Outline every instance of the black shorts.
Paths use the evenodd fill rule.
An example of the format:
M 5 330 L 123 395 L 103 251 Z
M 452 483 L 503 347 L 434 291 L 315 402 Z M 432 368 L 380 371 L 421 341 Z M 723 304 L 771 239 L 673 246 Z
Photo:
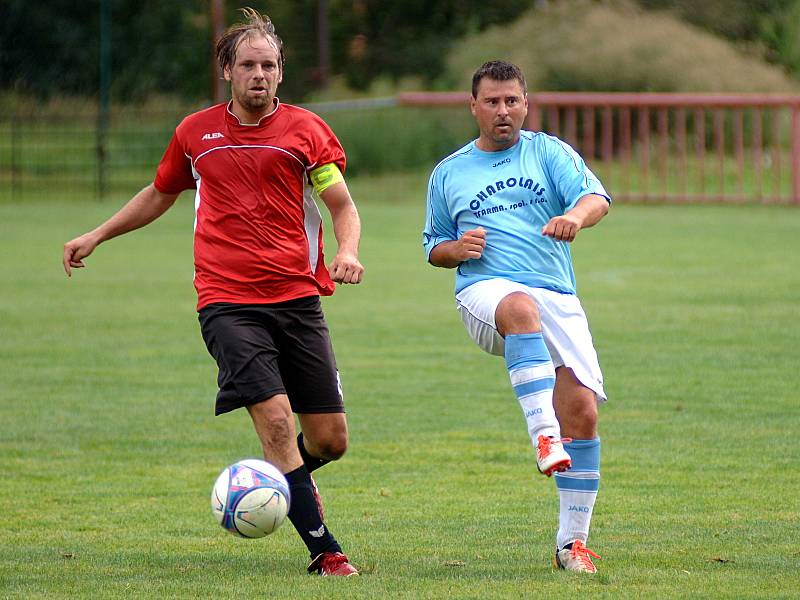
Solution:
M 215 414 L 220 414 L 263 401 L 277 394 L 287 394 L 294 413 L 331 413 L 344 412 L 340 381 L 327 326 L 321 308 L 319 297 L 314 296 L 273 304 L 243 304 L 217 303 L 201 308 L 198 316 L 204 341 L 219 368 Z

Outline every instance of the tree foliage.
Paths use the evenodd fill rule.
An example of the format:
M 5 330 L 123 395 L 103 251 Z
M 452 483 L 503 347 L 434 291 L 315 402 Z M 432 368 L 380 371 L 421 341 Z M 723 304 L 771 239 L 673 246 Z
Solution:
M 98 90 L 99 74 L 100 0 L 77 2 L 69 0 L 49 0 L 45 2 L 29 2 L 25 0 L 4 0 L 0 5 L 0 88 L 14 88 L 43 97 L 58 93 L 90 94 Z M 136 99 L 155 91 L 178 91 L 189 97 L 205 93 L 209 88 L 209 31 L 205 13 L 206 1 L 162 2 L 155 0 L 107 0 L 110 4 L 113 23 L 111 32 L 112 48 L 113 95 L 119 99 Z
M 762 44 L 770 61 L 783 66 L 796 76 L 800 76 L 800 0 L 706 0 L 699 2 L 692 0 L 639 0 L 639 4 L 649 9 L 669 10 L 675 12 L 684 20 L 714 32 L 728 39 Z
M 430 83 L 442 73 L 448 52 L 455 41 L 466 33 L 481 30 L 493 24 L 511 21 L 535 3 L 531 0 L 507 0 L 501 4 L 472 0 L 349 0 L 337 0 L 331 12 L 345 17 L 336 23 L 335 38 L 336 62 L 350 85 L 357 88 L 366 87 L 376 76 L 385 75 L 397 78 L 407 75 L 415 75 Z
M 413 72 L 430 81 L 441 71 L 445 55 L 453 40 L 467 31 L 512 18 L 532 4 L 534 0 L 507 0 L 502 7 L 474 0 L 328 0 L 332 74 L 345 74 L 353 86 L 366 87 L 374 77 L 385 74 L 396 78 Z M 213 61 L 208 0 L 169 2 L 154 0 L 103 0 L 110 3 L 112 18 L 112 93 L 117 100 L 140 99 L 153 92 L 177 92 L 188 98 L 206 98 L 210 93 Z M 100 0 L 31 2 L 24 0 L 4 0 L 0 5 L 0 89 L 12 87 L 44 97 L 63 92 L 84 94 L 97 91 L 99 78 Z M 270 15 L 285 43 L 287 71 L 282 90 L 284 96 L 298 100 L 321 82 L 319 66 L 318 0 L 252 0 L 244 3 Z M 241 19 L 237 4 L 226 2 L 226 22 L 230 24 Z
M 31 2 L 27 0 L 1 0 L 0 5 L 0 90 L 12 88 L 43 98 L 62 93 L 89 95 L 97 93 L 99 81 L 100 4 L 107 1 L 112 13 L 112 93 L 115 99 L 126 101 L 142 99 L 155 92 L 175 93 L 192 100 L 208 99 L 212 86 L 213 64 L 209 0 L 103 0 Z M 352 87 L 364 89 L 377 77 L 401 78 L 413 74 L 429 85 L 443 74 L 448 53 L 460 38 L 511 21 L 534 5 L 555 5 L 556 0 L 506 0 L 501 4 L 482 0 L 243 0 L 272 18 L 284 42 L 287 62 L 281 97 L 297 102 L 320 85 L 326 75 L 343 75 Z M 768 58 L 800 75 L 800 0 L 637 0 L 645 8 L 675 11 L 681 18 L 735 40 L 758 43 L 767 50 Z M 330 46 L 330 71 L 322 72 L 320 64 L 319 9 L 327 4 Z M 239 3 L 226 2 L 226 24 L 240 20 Z
M 476 66 L 494 53 L 518 64 L 525 72 L 530 89 L 571 91 L 736 92 L 746 91 L 772 93 L 797 91 L 797 85 L 783 70 L 739 49 L 721 37 L 699 27 L 688 25 L 675 14 L 659 11 L 648 11 L 628 1 L 591 2 L 587 0 L 563 0 L 527 12 L 511 24 L 492 27 L 481 33 L 466 36 L 453 47 L 448 59 L 448 71 L 442 78 L 443 87 L 466 89 Z

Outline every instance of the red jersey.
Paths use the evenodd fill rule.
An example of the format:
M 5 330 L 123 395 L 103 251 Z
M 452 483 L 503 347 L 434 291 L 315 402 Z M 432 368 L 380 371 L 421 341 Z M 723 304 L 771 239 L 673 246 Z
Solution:
M 242 124 L 224 103 L 190 115 L 179 124 L 159 165 L 154 185 L 162 193 L 173 194 L 196 187 L 194 242 L 195 285 L 198 295 L 198 309 L 215 302 L 246 303 L 275 303 L 307 296 L 333 294 L 334 286 L 324 262 L 321 214 L 313 198 L 308 171 L 332 162 L 344 173 L 345 156 L 341 145 L 329 127 L 316 115 L 301 108 L 277 102 L 275 109 L 254 125 Z

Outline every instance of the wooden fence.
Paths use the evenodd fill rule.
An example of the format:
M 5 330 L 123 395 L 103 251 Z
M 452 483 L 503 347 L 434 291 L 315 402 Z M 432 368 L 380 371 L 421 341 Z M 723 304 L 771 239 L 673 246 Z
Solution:
M 530 94 L 526 128 L 550 133 L 570 143 L 598 174 L 616 198 L 637 201 L 706 202 L 747 202 L 800 204 L 800 95 L 623 93 L 570 93 L 544 92 Z M 457 92 L 415 92 L 398 96 L 399 105 L 468 107 L 470 94 Z

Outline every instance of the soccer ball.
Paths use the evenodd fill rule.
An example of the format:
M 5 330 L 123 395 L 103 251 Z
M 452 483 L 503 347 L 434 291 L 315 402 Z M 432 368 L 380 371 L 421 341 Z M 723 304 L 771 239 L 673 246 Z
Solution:
M 272 533 L 283 523 L 289 510 L 290 500 L 289 485 L 283 474 L 272 464 L 258 459 L 246 459 L 233 464 L 223 470 L 214 484 L 211 495 L 212 510 L 219 524 L 229 533 L 246 538 L 260 538 Z

